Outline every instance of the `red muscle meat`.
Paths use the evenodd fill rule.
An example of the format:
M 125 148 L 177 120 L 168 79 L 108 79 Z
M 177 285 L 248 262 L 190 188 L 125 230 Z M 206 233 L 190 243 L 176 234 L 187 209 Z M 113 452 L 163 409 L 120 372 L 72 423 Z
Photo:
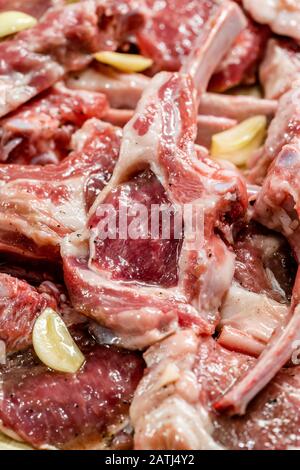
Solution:
M 66 294 L 65 288 L 59 284 L 55 284 L 50 281 L 44 281 L 33 287 L 26 282 L 10 275 L 1 272 L 0 277 L 1 290 L 0 297 L 0 340 L 5 343 L 7 354 L 24 350 L 32 345 L 32 331 L 36 318 L 48 307 L 52 308 L 58 312 L 65 322 L 68 327 L 82 322 L 86 319 L 75 312 Z
M 98 194 L 110 178 L 119 153 L 121 133 L 119 129 L 95 119 L 86 122 L 82 129 L 73 136 L 73 145 L 75 149 L 65 160 L 58 165 L 46 165 L 42 167 L 35 165 L 28 166 L 16 165 L 0 165 L 0 179 L 1 183 L 0 196 L 1 224 L 0 231 L 0 251 L 7 253 L 13 253 L 30 258 L 55 260 L 59 258 L 60 242 L 65 235 L 76 230 L 80 230 L 85 226 L 88 209 Z
M 280 450 L 297 448 L 300 442 L 299 425 L 300 420 L 298 391 L 300 376 L 300 367 L 294 367 L 283 369 L 267 387 L 258 396 L 250 406 L 245 416 L 232 418 L 221 416 L 212 410 L 213 404 L 230 386 L 234 381 L 243 376 L 255 362 L 248 356 L 231 352 L 217 345 L 213 340 L 209 339 L 200 343 L 195 368 L 201 395 L 201 401 L 205 403 L 210 411 L 210 416 L 214 430 L 212 434 L 214 439 L 227 449 L 242 450 Z
M 172 0 L 164 3 L 158 0 L 145 0 L 145 16 L 147 20 L 145 26 L 137 34 L 138 46 L 143 54 L 150 57 L 154 60 L 153 72 L 164 70 L 175 71 L 179 70 L 185 56 L 188 55 L 197 37 L 219 3 L 218 0 Z M 244 82 L 251 82 L 255 81 L 256 68 L 262 56 L 269 33 L 269 29 L 254 23 L 249 17 L 247 26 L 236 39 L 231 49 L 218 66 L 217 70 L 210 83 L 210 89 L 222 91 Z
M 137 41 L 142 54 L 151 57 L 154 61 L 154 72 L 163 70 L 178 71 L 182 63 L 183 57 L 189 54 L 197 37 L 201 34 L 205 24 L 209 19 L 218 6 L 218 0 L 171 0 L 167 2 L 161 2 L 157 0 L 145 0 L 143 6 L 146 12 L 145 16 L 147 20 L 144 27 L 137 34 Z
M 115 2 L 111 0 L 86 0 L 75 4 L 49 10 L 35 27 L 20 33 L 13 39 L 0 43 L 0 50 L 1 61 L 0 68 L 0 86 L 1 90 L 0 111 L 0 117 L 8 113 L 46 89 L 62 78 L 66 72 L 80 70 L 91 62 L 93 53 L 99 50 L 117 48 L 129 33 L 141 24 L 142 20 L 141 14 L 131 11 L 126 2 Z
M 275 300 L 285 302 L 290 301 L 296 273 L 296 262 L 293 257 L 287 241 L 284 237 L 277 233 L 269 230 L 259 224 L 253 222 L 241 228 L 235 236 L 234 249 L 236 256 L 236 262 L 235 279 L 246 289 L 256 293 L 264 293 Z
M 221 92 L 231 88 L 240 84 L 252 84 L 256 82 L 256 76 L 259 63 L 263 56 L 267 41 L 270 35 L 269 29 L 255 23 L 248 17 L 248 24 L 244 31 L 237 38 L 230 51 L 224 58 L 210 81 L 209 88 L 216 91 Z
M 57 163 L 65 157 L 70 150 L 70 143 L 73 133 L 81 127 L 90 118 L 102 118 L 108 112 L 108 103 L 105 95 L 96 92 L 91 93 L 83 90 L 75 92 L 59 84 L 49 90 L 28 103 L 22 106 L 16 111 L 0 121 L 0 160 L 11 163 L 26 164 L 30 163 L 43 165 Z
M 26 354 L 13 356 L 5 366 L 0 366 L 1 388 L 0 419 L 3 427 L 12 431 L 21 439 L 35 447 L 40 448 L 54 447 L 58 448 L 77 449 L 114 447 L 114 438 L 128 423 L 128 409 L 136 387 L 143 373 L 143 361 L 139 355 L 110 347 L 98 345 L 81 328 L 72 331 L 73 336 L 85 356 L 86 362 L 76 374 L 64 374 L 51 371 L 41 364 L 30 350 Z
M 219 9 L 198 43 L 202 45 L 193 50 L 180 74 L 161 73 L 155 76 L 146 90 L 133 117 L 124 130 L 120 155 L 111 180 L 92 207 L 86 232 L 79 239 L 76 233 L 65 239 L 62 248 L 66 283 L 73 303 L 76 309 L 114 331 L 126 347 L 143 348 L 170 333 L 179 324 L 192 324 L 201 331 L 213 333 L 217 317 L 217 312 L 221 299 L 229 286 L 233 275 L 233 255 L 222 240 L 215 232 L 216 228 L 226 231 L 226 221 L 243 215 L 247 201 L 244 182 L 234 170 L 221 167 L 207 158 L 207 153 L 194 147 L 197 127 L 196 122 L 198 102 L 190 73 L 201 91 L 205 89 L 214 66 L 211 60 L 206 60 L 210 48 L 216 51 L 213 59 L 217 62 L 224 51 L 224 43 L 230 43 L 243 26 L 244 21 L 237 6 L 230 3 Z M 100 230 L 103 219 L 100 209 L 108 203 L 118 215 L 119 203 L 130 209 L 133 203 L 144 202 L 148 207 L 154 203 L 179 209 L 190 203 L 194 211 L 192 216 L 195 223 L 198 214 L 203 214 L 204 220 L 203 237 L 196 237 L 194 244 L 184 235 L 182 244 L 175 240 L 172 233 L 168 239 L 152 240 L 146 231 L 140 241 L 103 239 Z M 217 283 L 212 273 L 218 269 L 220 274 Z M 193 227 L 185 220 L 185 234 Z

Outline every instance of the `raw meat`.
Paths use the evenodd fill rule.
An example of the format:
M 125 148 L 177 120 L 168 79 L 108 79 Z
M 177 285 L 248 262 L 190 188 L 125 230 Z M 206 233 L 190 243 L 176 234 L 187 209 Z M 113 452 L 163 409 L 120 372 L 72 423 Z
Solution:
M 60 258 L 60 243 L 65 235 L 76 230 L 81 230 L 85 226 L 88 210 L 98 194 L 109 180 L 119 153 L 121 133 L 119 129 L 95 119 L 86 122 L 82 128 L 73 137 L 73 145 L 74 151 L 62 162 L 58 165 L 46 165 L 42 167 L 35 165 L 26 166 L 18 165 L 0 165 L 0 209 L 1 213 L 0 234 L 0 251 L 34 259 L 46 259 L 54 261 Z
M 258 65 L 263 56 L 267 41 L 270 35 L 270 30 L 255 23 L 248 17 L 248 23 L 245 29 L 238 37 L 230 50 L 217 68 L 215 73 L 212 78 L 209 85 L 209 89 L 220 92 L 225 91 L 240 84 L 252 84 L 256 82 Z
M 31 335 L 33 326 L 36 319 L 46 307 L 57 308 L 57 302 L 53 295 L 46 293 L 40 293 L 34 288 L 25 282 L 5 274 L 0 273 L 0 340 L 5 342 L 7 354 L 8 353 L 25 349 L 32 343 Z
M 82 238 L 78 238 L 76 233 L 66 238 L 62 246 L 62 253 L 66 283 L 75 308 L 113 331 L 127 348 L 143 348 L 169 334 L 180 324 L 191 325 L 203 332 L 212 333 L 218 320 L 218 309 L 221 300 L 231 282 L 234 266 L 233 256 L 220 236 L 215 233 L 215 229 L 230 233 L 226 221 L 238 218 L 244 214 L 247 202 L 246 188 L 243 180 L 235 170 L 221 167 L 207 158 L 207 153 L 194 147 L 198 101 L 191 77 L 184 72 L 190 73 L 198 85 L 200 94 L 205 88 L 214 66 L 212 62 L 206 60 L 211 49 L 215 51 L 213 59 L 217 62 L 224 51 L 224 44 L 232 41 L 244 23 L 237 6 L 227 2 L 211 20 L 203 37 L 199 38 L 200 47 L 193 50 L 180 74 L 161 73 L 155 76 L 145 91 L 134 116 L 124 129 L 120 157 L 110 182 L 100 195 L 91 210 L 87 230 Z M 100 209 L 108 203 L 118 215 L 119 202 L 129 208 L 142 201 L 148 209 L 153 203 L 173 210 L 181 208 L 190 203 L 194 222 L 184 220 L 186 237 L 175 237 L 173 231 L 168 238 L 151 239 L 147 228 L 142 239 L 102 239 L 101 227 L 104 215 Z M 194 242 L 187 237 L 196 221 L 199 233 Z M 219 269 L 219 276 L 217 282 L 213 274 Z
M 158 0 L 144 0 L 143 5 L 146 19 L 145 26 L 136 34 L 137 38 L 137 43 L 142 54 L 152 58 L 154 61 L 153 73 L 164 70 L 171 71 L 178 71 L 181 67 L 184 56 L 189 54 L 197 38 L 202 32 L 206 23 L 214 13 L 218 7 L 218 0 L 171 0 L 162 2 Z
M 37 448 L 52 448 L 77 449 L 117 447 L 118 435 L 128 424 L 128 410 L 136 387 L 143 373 L 143 361 L 139 355 L 110 347 L 98 345 L 81 327 L 72 331 L 73 336 L 85 356 L 86 362 L 76 374 L 64 374 L 51 371 L 40 363 L 30 349 L 26 354 L 13 356 L 5 366 L 0 367 L 1 388 L 0 419 L 3 429 L 14 433 L 21 439 Z M 131 443 L 130 430 L 127 440 Z
M 278 99 L 285 93 L 290 90 L 295 82 L 300 81 L 300 47 L 292 41 L 281 39 L 275 39 L 271 38 L 268 43 L 265 56 L 260 67 L 260 79 L 263 86 L 266 98 L 273 99 Z
M 123 73 L 107 68 L 101 66 L 96 69 L 91 67 L 80 73 L 71 76 L 67 81 L 68 87 L 78 90 L 82 89 L 104 93 L 108 98 L 112 108 L 127 108 L 128 111 L 135 108 L 144 90 L 149 83 L 149 78 L 142 74 Z M 241 121 L 257 114 L 266 115 L 269 119 L 273 118 L 277 108 L 277 101 L 261 99 L 251 96 L 222 94 L 209 92 L 202 95 L 200 100 L 199 113 L 200 115 L 221 117 Z
M 24 350 L 32 345 L 32 331 L 36 318 L 48 307 L 52 308 L 60 314 L 67 326 L 72 326 L 84 322 L 85 318 L 76 313 L 70 303 L 63 286 L 49 281 L 44 281 L 37 286 L 33 287 L 24 281 L 1 272 L 0 277 L 0 338 L 5 344 L 7 354 Z
M 271 228 L 282 232 L 288 239 L 293 249 L 298 265 L 300 260 L 299 241 L 299 192 L 298 171 L 300 159 L 299 142 L 299 129 L 297 123 L 299 119 L 299 86 L 282 96 L 277 115 L 272 124 L 267 142 L 272 138 L 274 143 L 271 148 L 273 160 L 256 201 L 254 215 L 260 222 Z M 253 369 L 227 393 L 217 405 L 219 410 L 226 410 L 234 414 L 244 414 L 248 404 L 269 382 L 276 374 L 290 359 L 295 349 L 295 345 L 299 338 L 300 324 L 300 306 L 299 302 L 300 282 L 300 273 L 299 267 L 294 285 L 292 298 L 286 325 L 278 329 L 272 340 L 264 351 Z
M 57 163 L 65 157 L 70 150 L 70 143 L 73 133 L 81 127 L 90 118 L 103 118 L 108 110 L 108 103 L 105 95 L 98 93 L 91 93 L 83 90 L 75 92 L 67 88 L 62 83 L 56 85 L 16 111 L 0 121 L 0 161 L 6 161 L 10 163 L 27 164 L 31 163 L 41 165 Z
M 219 326 L 222 329 L 218 338 L 218 343 L 230 350 L 240 352 L 258 357 L 269 342 L 274 332 L 277 328 L 285 325 L 286 319 L 288 317 L 289 307 L 276 301 L 264 294 L 258 294 L 243 288 L 238 283 L 233 283 L 226 296 L 221 308 L 221 320 Z
M 221 2 L 217 0 L 170 0 L 161 2 L 160 0 L 145 0 L 144 14 L 147 20 L 144 27 L 137 34 L 137 43 L 143 55 L 150 57 L 155 61 L 151 72 L 155 73 L 162 70 L 177 71 L 183 63 L 184 57 L 188 55 L 195 41 L 205 26 L 210 17 Z M 249 18 L 246 26 L 236 39 L 231 49 L 217 67 L 216 74 L 211 78 L 210 89 L 222 91 L 237 85 L 245 81 L 252 83 L 255 79 L 256 68 L 261 57 L 269 34 L 268 28 L 257 25 Z
M 204 93 L 201 98 L 199 108 L 199 115 L 210 115 L 220 117 L 224 117 L 235 120 L 239 122 L 256 115 L 265 115 L 270 120 L 273 118 L 277 110 L 277 101 L 273 100 L 261 99 L 251 96 L 222 94 L 214 93 Z
M 81 72 L 72 75 L 68 78 L 67 83 L 68 87 L 78 90 L 86 90 L 104 93 L 108 99 L 112 107 L 118 109 L 120 108 L 135 109 L 143 91 L 149 83 L 150 79 L 146 76 L 140 73 L 123 73 L 108 67 L 101 65 L 97 67 L 90 67 Z
M 246 373 L 255 363 L 254 359 L 246 355 L 230 351 L 222 347 L 212 338 L 196 337 L 192 330 L 184 330 L 151 347 L 145 354 L 147 368 L 135 394 L 130 413 L 135 430 L 135 449 L 164 450 L 215 450 L 220 449 L 249 450 L 274 450 L 298 448 L 300 443 L 299 424 L 300 420 L 299 407 L 299 366 L 282 370 L 250 406 L 246 416 L 233 418 L 216 413 L 214 405 L 232 384 Z
M 252 222 L 248 225 L 242 226 L 234 236 L 234 250 L 236 255 L 235 268 L 235 279 L 221 307 L 221 321 L 219 326 L 221 330 L 218 342 L 229 349 L 255 356 L 259 356 L 269 342 L 276 328 L 284 326 L 289 314 L 289 306 L 297 269 L 297 265 L 291 254 L 291 250 L 286 240 L 280 235 Z
M 269 25 L 274 32 L 284 36 L 288 36 L 300 41 L 300 33 L 299 29 L 300 21 L 300 6 L 298 0 L 265 0 L 262 2 L 259 0 L 242 0 L 243 6 L 251 15 L 254 19 L 260 23 Z
M 144 356 L 147 366 L 144 377 L 136 390 L 130 412 L 131 419 L 135 430 L 134 441 L 135 449 L 158 450 L 166 449 L 179 450 L 217 450 L 221 448 L 212 438 L 213 426 L 207 411 L 199 399 L 200 390 L 194 370 L 194 366 L 199 344 L 199 338 L 190 330 L 181 331 L 148 349 Z
M 297 270 L 297 264 L 292 254 L 291 249 L 287 241 L 284 237 L 277 233 L 267 229 L 261 225 L 252 221 L 250 224 L 242 224 L 240 228 L 235 228 L 234 243 L 234 250 L 236 257 L 235 279 L 241 286 L 250 291 L 259 294 L 265 294 L 270 298 L 281 303 L 289 303 L 292 293 L 292 287 L 294 283 Z
M 20 33 L 13 39 L 0 43 L 0 50 L 1 61 L 0 68 L 0 89 L 1 93 L 0 106 L 0 116 L 4 116 L 49 87 L 59 80 L 69 71 L 75 71 L 85 68 L 92 60 L 92 53 L 105 49 L 115 49 L 131 31 L 135 30 L 143 21 L 141 14 L 132 11 L 126 2 L 115 2 L 111 0 L 87 0 L 81 2 L 50 10 L 35 27 Z
M 231 385 L 235 381 L 246 373 L 249 367 L 253 367 L 254 361 L 248 356 L 231 352 L 219 346 L 211 339 L 200 342 L 195 369 L 201 391 L 201 401 L 210 412 L 210 419 L 214 428 L 212 436 L 218 443 L 228 449 L 239 450 L 278 450 L 298 448 L 300 443 L 299 424 L 300 417 L 299 410 L 299 386 L 300 370 L 298 366 L 282 370 L 276 377 L 258 396 L 249 407 L 246 416 L 232 418 L 214 413 L 213 408 L 214 404 Z
M 262 153 L 261 157 L 254 161 L 254 164 L 250 165 L 250 170 L 248 176 L 249 181 L 251 181 L 261 185 L 263 181 L 265 186 L 268 184 L 264 180 L 271 165 L 284 148 L 290 144 L 297 144 L 299 140 L 300 118 L 300 88 L 296 82 L 293 88 L 283 95 L 279 101 L 278 109 L 274 119 L 272 121 L 268 130 L 268 134 Z M 277 225 L 276 221 L 272 221 L 272 215 L 267 224 L 268 227 L 276 229 Z M 282 180 L 281 184 L 285 184 Z

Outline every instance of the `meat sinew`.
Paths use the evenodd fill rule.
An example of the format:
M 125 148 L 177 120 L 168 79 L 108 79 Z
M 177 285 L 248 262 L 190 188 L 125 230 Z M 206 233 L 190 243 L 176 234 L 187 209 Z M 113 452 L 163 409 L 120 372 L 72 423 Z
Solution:
M 218 306 L 232 279 L 234 267 L 233 256 L 215 229 L 226 231 L 226 219 L 237 218 L 244 213 L 246 205 L 246 189 L 243 179 L 232 169 L 224 168 L 208 159 L 205 151 L 194 146 L 198 101 L 193 79 L 198 86 L 199 96 L 206 86 L 212 71 L 224 52 L 224 43 L 230 44 L 244 25 L 244 20 L 237 6 L 229 2 L 216 11 L 204 33 L 199 39 L 199 45 L 192 52 L 180 73 L 162 73 L 155 76 L 145 91 L 134 116 L 124 129 L 120 156 L 109 184 L 96 201 L 90 211 L 87 229 L 83 238 L 78 238 L 76 233 L 65 239 L 62 250 L 66 283 L 73 303 L 78 310 L 116 333 L 123 345 L 132 348 L 142 348 L 169 334 L 180 325 L 193 325 L 200 331 L 213 333 L 218 317 Z M 101 229 L 104 217 L 101 209 L 109 205 L 117 215 L 121 204 L 129 209 L 142 202 L 148 210 L 155 204 L 170 211 L 181 210 L 189 204 L 192 209 L 192 221 L 184 220 L 184 237 L 173 232 L 165 240 L 161 235 L 153 239 L 141 224 L 138 238 L 103 237 Z M 204 218 L 204 233 L 193 241 L 189 237 L 193 223 L 201 224 L 202 214 Z M 211 49 L 215 51 L 213 63 L 205 61 Z M 214 279 L 213 273 L 217 269 L 221 270 L 218 282 Z M 158 236 L 163 229 L 158 225 Z

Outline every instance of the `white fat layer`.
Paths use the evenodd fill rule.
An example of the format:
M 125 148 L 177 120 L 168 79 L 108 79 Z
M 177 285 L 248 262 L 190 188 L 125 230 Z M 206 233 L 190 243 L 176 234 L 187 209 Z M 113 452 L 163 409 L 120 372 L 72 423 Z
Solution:
M 270 339 L 275 329 L 285 323 L 288 313 L 288 306 L 279 303 L 264 294 L 258 294 L 247 290 L 235 283 L 233 283 L 225 299 L 221 308 L 221 326 L 230 326 L 240 331 L 252 336 L 256 339 L 266 344 Z

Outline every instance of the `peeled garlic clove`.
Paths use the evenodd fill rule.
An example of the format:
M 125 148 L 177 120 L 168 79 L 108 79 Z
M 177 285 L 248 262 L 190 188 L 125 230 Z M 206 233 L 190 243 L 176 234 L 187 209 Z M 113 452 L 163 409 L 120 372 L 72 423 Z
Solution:
M 121 71 L 130 73 L 131 72 L 141 72 L 149 68 L 154 63 L 151 59 L 144 57 L 140 55 L 132 54 L 120 53 L 107 51 L 99 52 L 94 54 L 94 58 L 98 61 L 105 64 L 109 65 Z
M 239 166 L 245 165 L 248 159 L 256 149 L 257 151 L 263 143 L 265 138 L 267 126 L 267 120 L 265 116 L 255 116 L 246 120 L 226 131 L 216 134 L 212 138 L 211 155 L 215 158 L 225 159 Z
M 35 352 L 40 360 L 47 366 L 52 369 L 57 371 L 69 373 L 76 373 L 84 362 L 85 358 L 71 336 L 65 324 L 59 315 L 55 311 L 50 308 L 46 308 L 36 321 L 33 330 L 33 345 Z
M 8 11 L 0 13 L 0 38 L 2 38 L 21 31 L 31 28 L 37 24 L 36 18 L 22 12 L 16 11 Z

